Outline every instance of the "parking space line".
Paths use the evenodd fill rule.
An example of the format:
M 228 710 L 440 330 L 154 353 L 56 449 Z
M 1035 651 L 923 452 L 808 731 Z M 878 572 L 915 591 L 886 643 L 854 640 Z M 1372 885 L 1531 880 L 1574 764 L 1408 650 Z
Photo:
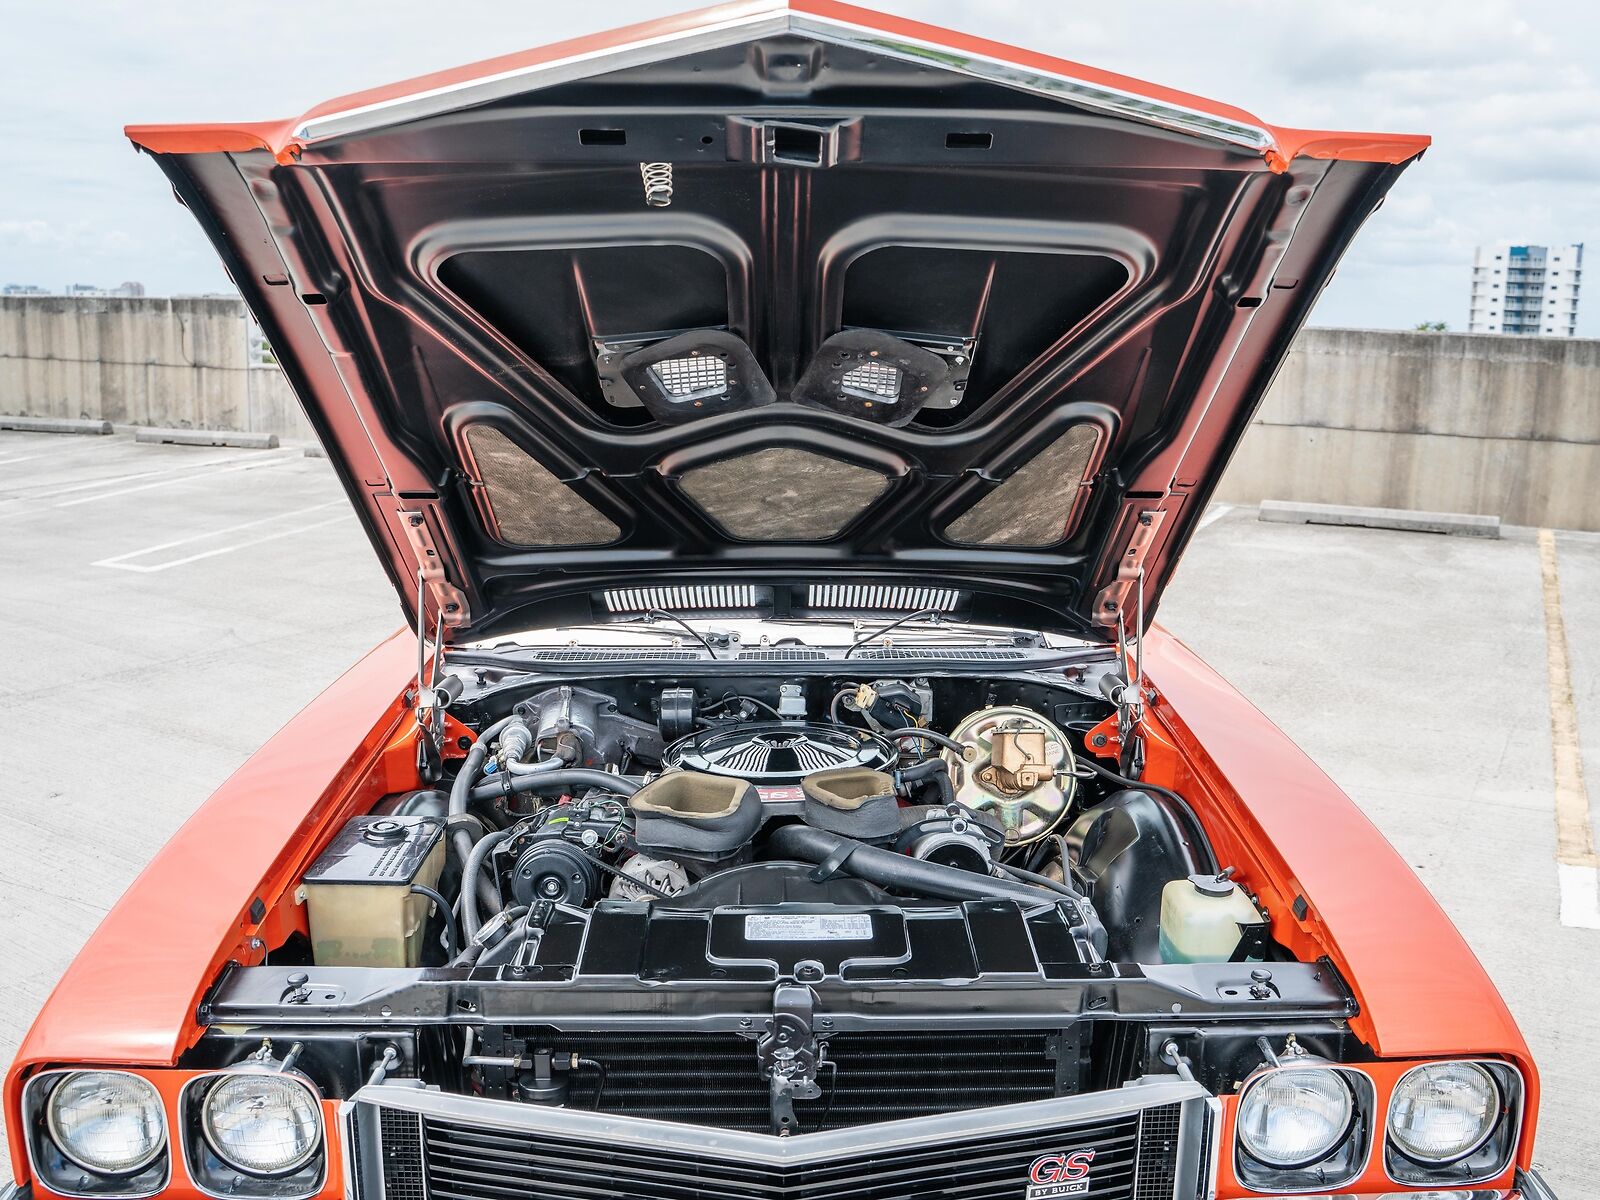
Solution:
M 218 476 L 246 470 L 262 470 L 298 464 L 304 461 L 300 454 L 292 453 L 267 459 L 255 453 L 242 456 L 250 461 L 215 460 L 203 474 L 195 467 L 181 468 L 182 474 L 167 470 L 140 473 L 62 489 L 37 496 L 20 495 L 0 498 L 15 504 L 25 504 L 29 506 L 0 509 L 0 518 L 32 515 L 49 508 L 68 508 L 135 493 L 193 482 L 203 482 Z M 29 503 L 55 496 L 72 493 L 122 480 L 148 478 L 153 475 L 162 477 L 153 481 L 91 494 L 51 504 Z M 232 463 L 226 466 L 216 466 L 216 461 Z
M 1559 567 L 1555 537 L 1550 529 L 1540 529 L 1538 538 L 1546 632 L 1557 837 L 1556 857 L 1560 895 L 1560 923 L 1572 927 L 1600 929 L 1600 856 L 1596 856 L 1588 795 L 1584 779 L 1568 647 L 1560 596 Z
M 1236 507 L 1232 504 L 1218 503 L 1212 506 L 1202 517 L 1196 527 L 1196 532 L 1204 529 L 1213 523 L 1228 515 Z
M 40 487 L 51 489 L 51 484 L 42 482 L 33 488 L 25 487 L 4 489 L 6 494 L 0 496 L 0 501 L 19 502 L 42 500 L 135 480 L 191 474 L 208 471 L 217 466 L 259 457 L 258 452 L 215 458 L 168 467 L 127 473 L 47 490 L 34 490 Z
M 149 490 L 197 481 L 201 481 L 236 472 L 257 469 L 267 469 L 304 460 L 298 452 L 286 456 L 269 459 L 257 457 L 252 461 L 238 462 L 202 474 L 194 473 L 179 477 L 159 480 L 76 498 L 53 505 L 56 508 L 65 508 Z
M 87 441 L 80 440 L 69 446 L 50 445 L 36 441 L 19 441 L 0 440 L 0 449 L 12 450 L 23 449 L 40 451 L 36 453 L 17 454 L 0 459 L 0 465 L 4 465 L 41 459 L 52 460 L 67 458 L 79 453 L 101 451 L 111 448 L 132 445 L 131 439 L 112 437 Z
M 1560 922 L 1564 927 L 1600 930 L 1600 869 L 1557 862 L 1560 903 Z
M 193 544 L 325 510 L 334 506 L 344 507 L 348 502 L 339 499 L 198 534 L 157 544 L 96 561 L 91 565 L 144 573 L 154 573 L 199 560 L 232 552 L 270 541 L 334 524 L 353 516 L 347 510 L 327 519 L 272 532 L 264 535 L 151 564 L 130 561 L 167 550 Z

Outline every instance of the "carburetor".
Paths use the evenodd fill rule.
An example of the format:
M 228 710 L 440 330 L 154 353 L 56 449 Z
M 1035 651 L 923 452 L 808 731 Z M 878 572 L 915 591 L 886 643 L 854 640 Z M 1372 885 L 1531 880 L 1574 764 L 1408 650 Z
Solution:
M 1007 846 L 1034 842 L 1050 833 L 1065 817 L 1076 789 L 1075 763 L 1067 737 L 1058 727 L 1038 713 L 1018 705 L 983 709 L 964 717 L 951 733 L 952 740 L 977 752 L 965 763 L 948 747 L 942 754 L 954 777 L 962 780 L 955 797 L 960 804 L 979 812 L 991 813 L 1000 820 Z

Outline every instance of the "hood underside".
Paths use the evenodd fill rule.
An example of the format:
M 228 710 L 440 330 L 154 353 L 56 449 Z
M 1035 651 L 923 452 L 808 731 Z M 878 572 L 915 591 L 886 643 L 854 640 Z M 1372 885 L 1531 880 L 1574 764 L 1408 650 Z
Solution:
M 847 7 L 807 3 L 736 5 L 532 52 L 333 101 L 294 121 L 242 126 L 129 127 L 202 224 L 271 341 L 413 618 L 440 619 L 456 640 L 648 611 L 803 614 L 932 610 L 975 620 L 1108 637 L 1142 596 L 1147 617 L 1263 392 L 1348 241 L 1427 139 L 1277 130 L 1238 110 L 1042 56 Z

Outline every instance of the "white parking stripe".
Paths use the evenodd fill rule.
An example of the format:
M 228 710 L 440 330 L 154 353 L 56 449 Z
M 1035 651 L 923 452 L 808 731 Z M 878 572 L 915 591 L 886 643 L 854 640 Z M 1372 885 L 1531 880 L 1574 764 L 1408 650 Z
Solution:
M 32 501 L 91 490 L 129 481 L 207 472 L 221 465 L 261 457 L 258 452 L 209 459 L 166 468 L 155 469 L 110 476 L 82 483 L 46 490 L 36 490 L 51 487 L 50 483 L 42 481 L 30 487 L 25 486 L 3 489 L 0 502 Z
M 288 512 L 276 514 L 227 527 L 138 549 L 94 562 L 94 566 L 145 573 L 152 573 L 330 525 L 354 516 L 347 511 L 323 520 L 272 532 L 264 535 L 155 563 L 141 563 L 130 561 L 182 546 L 190 545 L 324 510 L 335 506 L 344 507 L 348 502 L 339 499 Z
M 1600 929 L 1600 856 L 1596 856 L 1587 789 L 1585 785 L 1564 618 L 1561 606 L 1557 550 L 1554 532 L 1542 528 L 1538 536 L 1547 640 L 1547 664 L 1554 773 L 1557 840 L 1556 855 L 1560 896 L 1560 921 L 1570 927 Z
M 113 447 L 132 445 L 131 440 L 123 438 L 109 438 L 78 442 L 70 446 L 49 446 L 34 440 L 20 442 L 8 440 L 0 441 L 0 448 L 10 450 L 21 449 L 38 450 L 38 453 L 19 454 L 0 459 L 0 465 L 40 459 L 53 460 L 69 457 L 77 453 L 100 451 Z
M 241 471 L 270 468 L 303 461 L 302 454 L 294 453 L 287 456 L 268 459 L 258 457 L 252 461 L 240 462 L 208 472 L 203 475 L 193 473 L 175 478 L 163 479 L 105 492 L 101 492 L 52 505 L 56 508 L 66 508 L 138 492 L 192 482 L 208 480 L 217 476 Z
M 1561 924 L 1567 927 L 1600 930 L 1600 869 L 1557 862 L 1560 904 L 1559 917 Z
M 1203 515 L 1196 528 L 1196 532 L 1205 528 L 1233 511 L 1235 505 L 1218 503 L 1214 505 Z

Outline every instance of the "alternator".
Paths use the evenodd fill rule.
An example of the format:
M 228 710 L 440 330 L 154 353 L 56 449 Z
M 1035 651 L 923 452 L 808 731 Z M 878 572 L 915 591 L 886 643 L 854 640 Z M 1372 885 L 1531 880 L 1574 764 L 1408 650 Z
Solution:
M 1068 739 L 1058 727 L 1037 713 L 1022 707 L 1010 706 L 980 710 L 964 718 L 951 733 L 953 740 L 977 750 L 970 760 L 957 764 L 957 756 L 948 749 L 942 753 L 953 774 L 963 772 L 956 800 L 972 809 L 999 817 L 1008 846 L 1030 843 L 1050 833 L 1066 814 L 1076 787 L 1075 765 Z

